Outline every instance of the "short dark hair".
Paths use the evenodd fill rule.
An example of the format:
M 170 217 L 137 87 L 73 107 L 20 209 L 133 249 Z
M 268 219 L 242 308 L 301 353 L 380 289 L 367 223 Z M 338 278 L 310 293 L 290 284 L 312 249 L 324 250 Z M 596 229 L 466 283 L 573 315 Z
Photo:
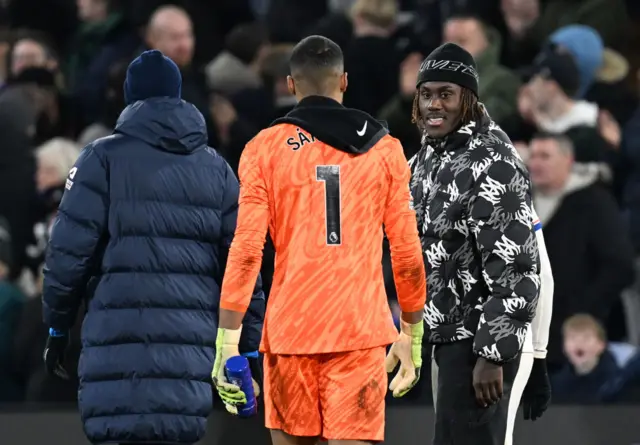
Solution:
M 290 59 L 290 73 L 296 82 L 304 82 L 308 87 L 320 92 L 326 89 L 326 81 L 337 74 L 341 74 L 344 70 L 344 61 L 343 52 L 337 44 L 327 37 L 316 35 L 312 35 L 301 40 L 293 49 Z
M 455 12 L 447 18 L 447 22 L 455 20 L 471 20 L 477 22 L 480 26 L 482 30 L 486 35 L 487 32 L 488 24 L 481 16 L 473 12 L 465 10 L 460 10 Z
M 532 138 L 531 140 L 550 140 L 555 141 L 559 148 L 564 154 L 573 155 L 575 150 L 573 142 L 567 135 L 563 134 L 559 134 L 548 132 L 537 132 Z
M 260 48 L 268 42 L 269 37 L 267 27 L 258 22 L 253 23 L 245 23 L 238 25 L 230 31 L 225 40 L 226 49 L 233 55 L 246 64 L 251 64 L 257 55 Z

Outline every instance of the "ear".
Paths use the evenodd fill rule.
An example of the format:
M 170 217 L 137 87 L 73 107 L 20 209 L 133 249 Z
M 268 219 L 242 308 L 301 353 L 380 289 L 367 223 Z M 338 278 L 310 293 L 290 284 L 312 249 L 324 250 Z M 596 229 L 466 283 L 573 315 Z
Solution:
M 347 92 L 346 91 L 348 86 L 348 74 L 349 73 L 345 72 L 341 75 L 340 80 L 340 89 L 341 93 Z
M 575 157 L 573 153 L 570 153 L 566 155 L 567 157 L 567 164 L 572 168 L 575 162 Z
M 598 345 L 596 351 L 597 355 L 600 355 L 605 351 L 606 347 L 606 343 L 600 340 L 598 340 Z
M 292 76 L 288 75 L 287 78 L 287 84 L 288 90 L 290 94 L 295 96 L 296 92 L 295 82 Z

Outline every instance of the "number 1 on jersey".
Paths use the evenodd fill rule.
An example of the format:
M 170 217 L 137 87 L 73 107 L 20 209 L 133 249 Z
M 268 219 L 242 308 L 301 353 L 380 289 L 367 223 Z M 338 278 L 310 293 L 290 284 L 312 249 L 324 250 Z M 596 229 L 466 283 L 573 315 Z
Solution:
M 325 215 L 326 241 L 327 245 L 341 245 L 341 198 L 340 175 L 340 165 L 320 165 L 316 167 L 316 180 L 324 182 L 325 190 Z

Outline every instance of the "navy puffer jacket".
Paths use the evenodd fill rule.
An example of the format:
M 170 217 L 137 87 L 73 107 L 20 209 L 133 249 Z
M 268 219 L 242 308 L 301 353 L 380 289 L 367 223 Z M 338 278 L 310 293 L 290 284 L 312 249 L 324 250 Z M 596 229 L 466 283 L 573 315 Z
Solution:
M 79 404 L 86 434 L 92 442 L 160 442 L 194 444 L 204 436 L 206 419 L 212 408 L 211 373 L 217 327 L 220 289 L 228 251 L 235 230 L 239 188 L 237 180 L 225 160 L 208 146 L 204 119 L 193 105 L 177 99 L 159 98 L 134 103 L 123 111 L 113 135 L 90 144 L 83 151 L 69 175 L 67 185 L 53 229 L 47 255 L 43 298 L 45 322 L 53 329 L 66 332 L 71 326 L 82 297 L 90 300 L 82 328 L 82 352 L 78 370 L 80 379 Z M 244 323 L 241 353 L 258 350 L 264 314 L 265 303 L 259 280 Z

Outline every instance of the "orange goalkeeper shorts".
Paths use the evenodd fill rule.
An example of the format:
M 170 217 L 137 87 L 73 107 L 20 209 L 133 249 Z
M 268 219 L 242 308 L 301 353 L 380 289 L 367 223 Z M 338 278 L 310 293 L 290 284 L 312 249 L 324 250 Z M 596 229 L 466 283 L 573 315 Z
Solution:
M 306 355 L 288 355 L 264 354 L 264 392 L 266 427 L 270 429 L 281 430 L 290 435 L 297 436 L 320 437 L 326 440 L 353 440 L 379 442 L 384 440 L 385 410 L 385 397 L 387 386 L 387 376 L 384 365 L 386 348 L 382 346 L 376 348 L 337 353 Z

